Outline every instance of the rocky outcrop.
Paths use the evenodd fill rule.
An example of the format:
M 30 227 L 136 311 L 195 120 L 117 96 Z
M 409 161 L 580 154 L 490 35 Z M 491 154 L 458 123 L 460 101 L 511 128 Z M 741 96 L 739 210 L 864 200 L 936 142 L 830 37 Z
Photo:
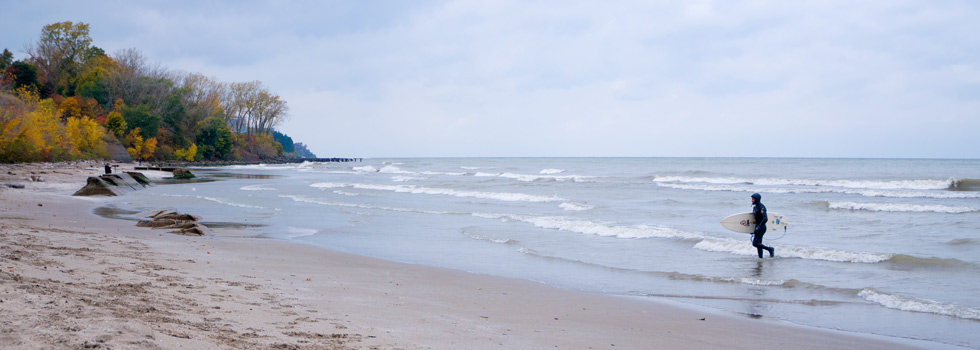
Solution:
M 142 189 L 148 187 L 154 186 L 154 183 L 141 173 L 135 172 L 126 172 L 115 174 L 107 174 L 96 177 L 95 176 L 87 178 L 87 184 L 81 189 L 75 192 L 72 196 L 117 196 L 128 192 Z
M 156 229 L 176 229 L 168 232 L 182 235 L 195 236 L 202 236 L 210 234 L 210 229 L 198 222 L 200 218 L 196 216 L 188 214 L 181 214 L 174 210 L 169 209 L 150 213 L 146 216 L 148 219 L 139 221 L 136 226 L 145 227 L 150 227 Z

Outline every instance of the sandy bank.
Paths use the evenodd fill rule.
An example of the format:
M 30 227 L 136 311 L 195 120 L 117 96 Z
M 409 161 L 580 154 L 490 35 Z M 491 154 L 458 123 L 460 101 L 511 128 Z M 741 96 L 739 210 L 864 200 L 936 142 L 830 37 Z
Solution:
M 801 327 L 781 322 L 664 304 L 562 290 L 531 282 L 383 261 L 274 240 L 244 237 L 220 229 L 214 236 L 188 237 L 135 226 L 134 222 L 101 218 L 91 214 L 102 200 L 67 196 L 85 183 L 85 177 L 102 173 L 101 164 L 0 167 L 0 183 L 25 183 L 25 189 L 0 188 L 0 339 L 0 348 L 225 349 L 262 348 L 281 349 L 650 349 L 662 348 L 735 349 L 895 349 L 912 347 L 880 339 Z M 43 182 L 29 181 L 31 172 L 45 171 Z

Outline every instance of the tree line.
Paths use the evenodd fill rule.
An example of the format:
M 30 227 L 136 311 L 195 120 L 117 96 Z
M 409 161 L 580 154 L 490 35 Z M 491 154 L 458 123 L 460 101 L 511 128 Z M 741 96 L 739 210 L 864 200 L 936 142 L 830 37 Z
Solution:
M 44 26 L 37 41 L 26 46 L 27 59 L 15 61 L 7 48 L 0 57 L 0 162 L 28 162 L 110 158 L 110 150 L 121 145 L 133 159 L 197 161 L 206 160 L 224 160 L 247 161 L 268 159 L 280 156 L 313 155 L 301 144 L 274 130 L 289 118 L 289 108 L 285 100 L 258 81 L 226 83 L 200 74 L 171 71 L 151 62 L 136 49 L 125 49 L 110 55 L 92 44 L 88 23 L 61 22 Z

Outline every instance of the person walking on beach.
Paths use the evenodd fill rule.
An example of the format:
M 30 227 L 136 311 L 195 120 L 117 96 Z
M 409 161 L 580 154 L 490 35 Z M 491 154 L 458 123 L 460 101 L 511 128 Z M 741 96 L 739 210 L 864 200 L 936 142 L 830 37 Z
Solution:
M 767 209 L 761 202 L 761 196 L 758 192 L 751 195 L 753 207 L 752 213 L 753 213 L 756 224 L 753 235 L 752 245 L 757 248 L 758 255 L 759 259 L 763 258 L 763 250 L 768 250 L 770 257 L 774 257 L 774 247 L 768 247 L 762 244 L 763 237 L 767 230 L 766 225 L 768 221 Z

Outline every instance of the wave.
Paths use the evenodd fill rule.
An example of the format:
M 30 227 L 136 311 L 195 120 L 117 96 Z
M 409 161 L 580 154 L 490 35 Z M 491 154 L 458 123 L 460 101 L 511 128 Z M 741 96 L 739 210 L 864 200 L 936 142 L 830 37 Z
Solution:
M 494 173 L 478 172 L 473 175 L 479 177 L 497 177 L 517 180 L 522 182 L 547 181 L 552 181 L 563 182 L 567 181 L 578 182 L 589 182 L 596 178 L 595 176 L 569 175 L 558 175 L 548 174 L 544 175 L 540 174 L 529 174 L 503 173 Z
M 441 188 L 422 187 L 411 185 L 383 185 L 356 183 L 315 183 L 310 187 L 325 189 L 348 188 L 387 191 L 391 191 L 401 193 L 424 194 L 429 195 L 443 195 L 467 198 L 471 198 L 490 199 L 504 201 L 547 202 L 553 202 L 566 201 L 562 198 L 553 196 L 541 196 L 519 193 L 497 192 L 463 191 Z
M 596 207 L 591 205 L 580 203 L 565 202 L 561 204 L 560 203 L 559 207 L 565 210 L 570 211 L 584 211 L 593 209 Z
M 768 188 L 764 190 L 769 193 L 794 194 L 809 194 L 830 193 L 851 194 L 869 197 L 908 198 L 964 199 L 969 198 L 980 198 L 980 193 L 974 192 L 967 192 L 947 191 L 937 192 L 915 191 L 881 190 L 865 189 L 867 190 L 836 188 Z M 759 191 L 759 187 L 727 185 L 704 184 L 669 183 L 657 182 L 656 185 L 660 187 L 687 190 L 712 191 L 745 192 L 755 192 Z
M 814 247 L 800 247 L 788 245 L 777 245 L 776 250 L 776 257 L 785 258 L 795 258 L 853 263 L 879 263 L 891 259 L 893 255 L 887 254 L 845 251 L 833 249 Z M 694 248 L 707 251 L 749 256 L 757 256 L 757 250 L 746 240 L 738 240 L 722 238 L 705 238 L 694 245 Z
M 940 302 L 931 300 L 913 298 L 890 294 L 876 290 L 872 288 L 866 288 L 857 294 L 866 300 L 880 305 L 887 308 L 905 311 L 937 314 L 972 320 L 980 320 L 980 308 L 976 308 L 958 305 L 951 303 Z
M 646 225 L 624 226 L 558 216 L 526 216 L 505 214 L 483 213 L 473 213 L 474 216 L 493 219 L 520 221 L 531 224 L 539 228 L 610 237 L 633 239 L 654 238 L 668 238 L 697 239 L 706 237 L 702 234 L 693 232 L 684 231 L 664 226 L 654 226 Z
M 351 208 L 367 209 L 414 213 L 429 214 L 441 215 L 450 214 L 464 214 L 442 211 L 437 211 L 417 209 L 405 208 L 389 207 L 375 206 L 360 204 L 331 201 L 326 201 L 302 196 L 292 195 L 279 195 L 279 197 L 292 199 L 293 201 L 298 202 L 322 205 L 329 206 Z
M 422 180 L 428 179 L 424 177 L 408 176 L 393 176 L 392 179 L 393 182 L 404 182 Z
M 264 185 L 248 185 L 250 186 L 245 186 L 240 188 L 240 190 L 251 191 L 276 191 L 277 189 L 272 188 L 264 187 Z
M 544 169 L 539 172 L 540 174 L 549 175 L 558 174 L 563 172 L 566 170 L 560 169 Z
M 287 230 L 288 234 L 288 238 L 291 239 L 302 237 L 315 235 L 318 231 L 318 230 L 311 228 L 292 227 L 288 227 Z
M 943 180 L 894 180 L 890 181 L 868 180 L 822 180 L 769 178 L 751 179 L 727 177 L 694 177 L 672 176 L 657 176 L 654 181 L 662 182 L 698 183 L 721 184 L 742 184 L 768 186 L 790 185 L 797 186 L 832 187 L 858 189 L 922 190 L 943 190 L 952 188 L 959 182 L 954 178 Z
M 514 240 L 505 238 L 495 238 L 480 234 L 476 232 L 476 228 L 472 227 L 465 227 L 459 231 L 464 235 L 473 239 L 499 244 L 517 244 L 518 242 Z
M 229 201 L 224 199 L 213 197 L 208 196 L 186 195 L 160 194 L 160 196 L 169 197 L 181 197 L 201 199 L 225 205 L 237 207 L 255 209 L 274 210 L 278 211 L 281 209 L 275 208 L 270 208 L 239 203 Z
M 980 211 L 980 208 L 959 206 L 933 205 L 902 204 L 896 203 L 867 203 L 845 202 L 824 202 L 829 209 L 844 210 L 860 210 L 878 212 L 930 212 L 954 214 L 976 212 Z

